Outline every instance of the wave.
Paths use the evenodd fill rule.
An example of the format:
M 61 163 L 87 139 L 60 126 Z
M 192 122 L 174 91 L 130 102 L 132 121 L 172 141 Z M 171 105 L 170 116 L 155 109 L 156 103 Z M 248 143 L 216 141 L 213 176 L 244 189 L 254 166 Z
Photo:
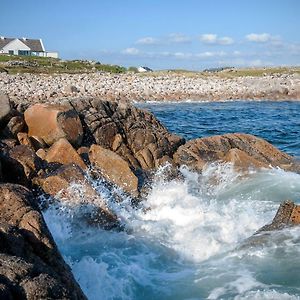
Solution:
M 127 197 L 116 187 L 112 193 L 102 181 L 93 182 L 101 197 L 123 222 L 126 229 L 121 232 L 104 230 L 87 226 L 82 221 L 78 208 L 68 203 L 52 205 L 44 212 L 45 219 L 60 249 L 79 283 L 89 299 L 218 299 L 222 298 L 239 299 L 299 299 L 300 291 L 300 280 L 298 273 L 300 262 L 293 259 L 300 256 L 300 233 L 292 228 L 284 232 L 285 238 L 270 235 L 270 241 L 267 245 L 238 248 L 239 246 L 259 228 L 272 220 L 280 202 L 287 199 L 296 200 L 300 199 L 300 175 L 276 169 L 256 171 L 252 170 L 248 175 L 240 174 L 229 164 L 212 164 L 206 168 L 202 174 L 195 173 L 183 167 L 180 170 L 183 178 L 166 181 L 167 166 L 159 169 L 148 195 L 138 208 L 131 208 L 131 199 Z M 113 201 L 116 193 L 123 201 Z M 71 185 L 70 189 L 76 191 L 77 187 Z

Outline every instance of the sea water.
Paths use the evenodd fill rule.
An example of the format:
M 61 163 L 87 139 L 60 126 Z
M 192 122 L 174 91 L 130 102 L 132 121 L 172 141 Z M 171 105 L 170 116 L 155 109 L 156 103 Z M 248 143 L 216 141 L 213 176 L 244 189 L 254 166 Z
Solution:
M 44 214 L 46 221 L 63 256 L 72 269 L 74 276 L 89 299 L 173 299 L 300 299 L 300 231 L 297 227 L 270 234 L 266 240 L 260 243 L 252 244 L 247 241 L 259 228 L 272 220 L 281 201 L 288 199 L 300 203 L 300 175 L 278 169 L 264 170 L 251 170 L 247 176 L 240 174 L 229 164 L 210 164 L 201 175 L 191 171 L 184 167 L 180 169 L 184 180 L 166 181 L 165 172 L 168 166 L 159 169 L 147 198 L 139 208 L 132 209 L 129 198 L 116 188 L 113 192 L 124 198 L 122 203 L 116 203 L 111 191 L 102 181 L 92 182 L 95 188 L 124 224 L 125 231 L 108 231 L 84 225 L 78 207 L 70 204 L 51 206 Z M 243 132 L 255 134 L 267 139 L 282 150 L 299 158 L 300 102 L 226 102 L 217 103 L 143 104 L 143 108 L 149 109 L 173 132 L 180 134 L 188 139 L 227 132 Z M 69 188 L 75 193 L 81 188 L 75 185 Z

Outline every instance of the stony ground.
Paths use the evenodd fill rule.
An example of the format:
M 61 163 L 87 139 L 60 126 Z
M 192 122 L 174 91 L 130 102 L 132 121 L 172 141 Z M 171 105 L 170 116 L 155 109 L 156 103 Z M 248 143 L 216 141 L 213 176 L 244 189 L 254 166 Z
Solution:
M 238 99 L 274 99 L 283 100 L 287 99 L 300 100 L 300 75 L 296 73 L 294 74 L 275 74 L 256 77 L 249 76 L 229 78 L 223 78 L 219 76 L 190 76 L 183 74 L 162 74 L 157 76 L 136 74 L 112 74 L 106 73 L 72 74 L 47 75 L 39 74 L 21 74 L 13 75 L 0 73 L 0 90 L 9 95 L 11 99 L 18 103 L 27 101 L 32 103 L 45 101 L 50 102 L 67 97 L 99 97 L 104 100 L 118 100 L 141 101 L 153 100 L 162 101 L 168 101 L 172 100 L 177 101 L 190 99 L 193 100 L 208 100 L 213 101 L 217 100 Z

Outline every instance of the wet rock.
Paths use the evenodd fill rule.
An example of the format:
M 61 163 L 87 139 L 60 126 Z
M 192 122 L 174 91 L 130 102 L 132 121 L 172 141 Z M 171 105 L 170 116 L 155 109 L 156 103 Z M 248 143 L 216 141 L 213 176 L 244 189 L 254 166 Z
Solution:
M 229 150 L 225 157 L 222 160 L 225 162 L 229 162 L 233 164 L 237 170 L 239 170 L 243 171 L 249 169 L 249 167 L 258 168 L 269 168 L 269 165 L 260 161 L 257 160 L 247 154 L 244 151 L 234 148 L 230 150 Z
M 102 175 L 109 181 L 115 184 L 120 187 L 125 191 L 134 195 L 138 195 L 138 186 L 139 188 L 138 177 L 134 173 L 130 167 L 129 163 L 124 160 L 117 154 L 110 150 L 104 148 L 98 145 L 92 145 L 90 149 L 89 156 L 90 161 L 92 165 L 99 169 Z
M 279 208 L 274 218 L 271 223 L 264 226 L 256 232 L 259 233 L 267 231 L 279 230 L 287 226 L 291 226 L 300 225 L 300 205 L 296 205 L 294 202 L 290 201 L 283 201 L 285 202 L 281 203 Z
M 1 92 L 0 93 L 0 125 L 2 125 L 9 121 L 8 120 L 8 119 L 11 113 L 12 108 L 11 105 L 9 98 L 7 95 Z
M 34 179 L 34 183 L 40 187 L 46 194 L 50 195 L 56 199 L 56 201 L 62 202 L 74 207 L 75 205 L 78 209 L 78 213 L 80 214 L 83 221 L 91 225 L 100 226 L 105 229 L 121 228 L 120 222 L 115 214 L 107 207 L 105 203 L 85 177 L 85 175 L 82 169 L 76 165 L 72 164 L 68 165 L 63 165 L 56 170 L 50 173 Z M 77 189 L 73 186 L 76 185 Z
M 184 143 L 184 139 L 169 133 L 165 127 L 150 113 L 135 107 L 126 103 L 120 103 L 104 101 L 97 99 L 92 100 L 76 101 L 72 101 L 72 105 L 80 115 L 85 128 L 84 145 L 89 146 L 93 144 L 97 144 L 107 149 L 114 151 L 130 164 L 135 169 L 151 170 L 156 168 L 168 161 L 172 160 L 173 153 L 177 150 L 178 147 Z
M 90 163 L 89 156 L 89 147 L 80 147 L 77 151 L 77 152 L 85 163 L 87 165 L 91 164 Z
M 6 184 L 0 184 L 0 289 L 0 295 L 1 299 L 27 299 L 31 300 L 38 299 L 86 299 L 78 284 L 75 281 L 70 269 L 66 264 L 61 256 L 37 206 L 36 201 L 30 191 L 23 187 L 18 185 Z
M 234 134 L 230 134 L 220 135 L 192 140 L 181 146 L 179 148 L 174 155 L 175 162 L 180 165 L 186 165 L 191 168 L 201 171 L 204 165 L 208 163 L 225 159 L 234 160 L 238 163 L 237 155 L 244 157 L 243 162 L 244 166 L 248 165 L 245 155 L 251 157 L 251 161 L 248 157 L 248 162 L 249 166 L 262 164 L 264 166 L 266 165 L 274 167 L 280 167 L 287 170 L 293 163 L 293 158 L 279 150 L 263 139 L 248 134 L 236 133 Z M 229 153 L 231 149 L 235 149 L 234 152 Z M 239 150 L 244 152 L 242 154 Z
M 42 163 L 40 159 L 32 149 L 27 146 L 23 145 L 18 145 L 6 151 L 2 158 L 3 170 L 3 174 L 5 181 L 9 182 L 22 184 L 28 186 L 32 178 L 35 177 L 38 172 L 42 167 Z
M 80 156 L 73 147 L 65 138 L 61 138 L 50 147 L 47 152 L 45 156 L 45 160 L 50 163 L 53 162 L 63 164 L 71 164 L 73 163 L 79 166 L 83 169 L 87 168 L 84 162 Z
M 24 114 L 26 123 L 29 130 L 28 135 L 43 140 L 46 144 L 50 146 L 61 138 L 66 138 L 70 143 L 76 147 L 80 146 L 82 139 L 83 135 L 83 131 L 80 119 L 75 110 L 68 106 L 45 104 L 35 104 L 27 109 Z

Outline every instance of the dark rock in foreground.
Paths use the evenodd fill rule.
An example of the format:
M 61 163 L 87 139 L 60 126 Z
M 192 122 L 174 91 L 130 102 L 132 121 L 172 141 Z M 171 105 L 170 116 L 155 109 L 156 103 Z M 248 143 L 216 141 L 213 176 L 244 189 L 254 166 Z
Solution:
M 58 251 L 54 241 L 36 204 L 36 200 L 29 190 L 19 185 L 5 184 L 1 184 L 0 187 L 0 293 L 0 299 L 86 299 L 79 286 L 75 281 L 70 269 L 66 264 Z

